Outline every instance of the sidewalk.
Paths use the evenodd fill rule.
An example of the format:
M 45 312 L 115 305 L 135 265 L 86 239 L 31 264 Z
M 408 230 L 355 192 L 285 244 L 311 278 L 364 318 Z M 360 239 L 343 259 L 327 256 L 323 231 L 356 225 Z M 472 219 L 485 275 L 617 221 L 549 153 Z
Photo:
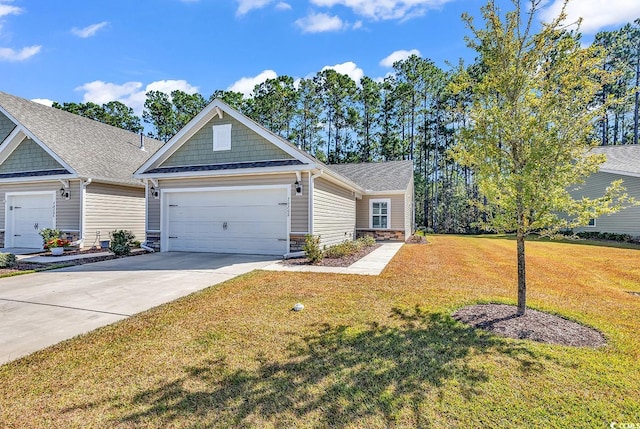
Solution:
M 335 267 L 307 265 L 286 265 L 280 261 L 262 268 L 263 270 L 276 271 L 303 272 L 337 273 L 344 274 L 373 275 L 379 275 L 399 250 L 404 243 L 400 242 L 384 243 L 380 247 L 354 263 L 347 267 Z

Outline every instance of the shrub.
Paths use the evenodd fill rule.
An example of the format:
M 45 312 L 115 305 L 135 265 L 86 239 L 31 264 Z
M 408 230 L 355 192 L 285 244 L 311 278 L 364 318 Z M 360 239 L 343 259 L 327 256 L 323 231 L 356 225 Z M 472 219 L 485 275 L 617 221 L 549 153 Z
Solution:
M 131 252 L 131 248 L 134 244 L 135 240 L 135 235 L 131 231 L 123 230 L 117 230 L 110 233 L 111 240 L 110 243 L 110 250 L 116 255 L 126 255 Z
M 368 247 L 376 245 L 376 241 L 374 237 L 369 235 L 367 235 L 357 239 L 356 241 L 360 242 L 365 246 L 363 247 Z
M 340 258 L 352 255 L 364 248 L 372 246 L 376 244 L 375 239 L 370 236 L 365 236 L 354 240 L 350 240 L 331 246 L 324 251 L 324 256 L 328 258 Z
M 320 248 L 320 236 L 314 236 L 309 234 L 305 236 L 305 243 L 303 248 L 304 253 L 311 263 L 315 263 L 320 261 L 323 257 L 323 253 Z
M 9 268 L 15 265 L 16 261 L 16 257 L 14 254 L 10 253 L 0 253 L 0 268 Z

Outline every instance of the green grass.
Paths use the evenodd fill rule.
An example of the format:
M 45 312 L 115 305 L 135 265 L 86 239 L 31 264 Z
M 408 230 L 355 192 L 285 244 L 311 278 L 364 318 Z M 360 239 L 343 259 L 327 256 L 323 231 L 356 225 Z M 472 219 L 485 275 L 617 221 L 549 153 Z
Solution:
M 640 291 L 640 254 L 638 250 L 528 241 L 529 307 L 562 315 L 603 331 L 609 344 L 600 349 L 572 348 L 497 337 L 456 322 L 449 315 L 459 307 L 478 302 L 515 302 L 515 242 L 504 239 L 429 235 L 429 245 L 405 245 L 380 277 L 306 273 L 254 272 L 0 367 L 0 427 L 356 427 L 510 428 L 519 427 L 609 427 L 610 422 L 640 423 L 640 298 L 625 291 Z M 306 305 L 302 313 L 289 310 L 296 301 Z

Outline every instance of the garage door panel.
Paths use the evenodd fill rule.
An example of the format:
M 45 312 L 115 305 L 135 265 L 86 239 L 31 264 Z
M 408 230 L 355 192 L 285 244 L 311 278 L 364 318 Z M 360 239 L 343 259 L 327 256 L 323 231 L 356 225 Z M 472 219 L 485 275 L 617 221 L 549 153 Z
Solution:
M 26 194 L 24 195 L 12 195 L 7 197 L 9 208 L 7 216 L 7 221 L 6 242 L 15 247 L 34 248 L 38 248 L 42 247 L 42 240 L 39 231 L 45 228 L 53 228 L 54 224 L 55 210 L 55 204 L 51 194 Z
M 169 251 L 192 251 L 238 253 L 282 254 L 287 252 L 288 223 L 289 210 L 288 205 L 288 191 L 284 188 L 272 189 L 210 190 L 191 192 L 165 192 L 166 201 L 165 212 L 168 236 L 167 247 Z

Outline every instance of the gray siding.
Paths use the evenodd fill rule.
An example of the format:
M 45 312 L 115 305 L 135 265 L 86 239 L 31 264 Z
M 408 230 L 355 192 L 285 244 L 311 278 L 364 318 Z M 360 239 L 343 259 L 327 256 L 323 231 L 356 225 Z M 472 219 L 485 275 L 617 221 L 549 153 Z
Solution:
M 583 227 L 576 230 L 578 231 L 594 231 L 627 234 L 634 236 L 640 236 L 640 206 L 635 206 L 623 210 L 613 215 L 596 218 L 596 227 Z M 573 194 L 577 196 L 584 196 L 592 198 L 601 197 L 612 181 L 621 179 L 624 181 L 623 186 L 627 189 L 627 193 L 640 202 L 640 178 L 607 173 L 596 173 L 589 177 L 581 189 Z
M 80 228 L 80 182 L 71 180 L 70 183 L 70 199 L 66 200 L 60 197 L 59 192 L 61 185 L 60 181 L 23 183 L 0 183 L 0 227 L 5 230 L 5 193 L 11 192 L 56 191 L 56 228 L 63 231 L 74 232 L 78 232 Z
M 350 190 L 341 187 L 322 178 L 318 178 L 314 180 L 313 201 L 313 234 L 321 237 L 320 242 L 321 246 L 328 246 L 355 238 L 356 216 L 356 202 L 355 197 Z
M 391 220 L 390 229 L 405 230 L 405 202 L 404 195 L 400 194 L 394 194 L 390 195 L 365 195 L 362 199 L 358 200 L 356 208 L 357 212 L 357 220 L 356 227 L 359 229 L 370 229 L 370 217 L 369 208 L 371 199 L 385 199 L 387 198 L 391 200 Z
M 296 180 L 295 174 L 291 173 L 290 174 L 254 175 L 210 178 L 168 179 L 160 180 L 159 185 L 161 189 L 192 188 L 226 187 L 239 186 L 289 185 L 292 187 L 291 196 L 291 232 L 307 232 L 309 219 L 308 214 L 308 173 L 302 173 L 303 195 L 296 195 L 293 184 Z M 155 199 L 152 197 L 148 199 L 148 231 L 160 230 L 160 215 L 161 199 Z
M 10 120 L 4 114 L 0 113 L 0 143 L 12 132 L 16 125 Z
M 18 146 L 0 166 L 0 173 L 6 173 L 32 171 L 38 171 L 59 169 L 64 168 L 35 142 L 30 139 L 24 139 Z
M 226 114 L 223 119 L 216 117 L 205 125 L 162 164 L 161 167 L 195 165 L 206 165 L 224 163 L 290 159 L 293 157 L 283 151 L 242 124 Z M 231 141 L 231 151 L 213 151 L 213 126 L 227 124 L 232 124 Z
M 114 185 L 98 183 L 92 183 L 86 187 L 85 204 L 85 239 L 84 246 L 89 247 L 98 243 L 98 239 L 102 240 L 109 239 L 109 232 L 122 229 L 132 231 L 138 241 L 145 242 L 145 211 L 144 188 L 118 186 Z

